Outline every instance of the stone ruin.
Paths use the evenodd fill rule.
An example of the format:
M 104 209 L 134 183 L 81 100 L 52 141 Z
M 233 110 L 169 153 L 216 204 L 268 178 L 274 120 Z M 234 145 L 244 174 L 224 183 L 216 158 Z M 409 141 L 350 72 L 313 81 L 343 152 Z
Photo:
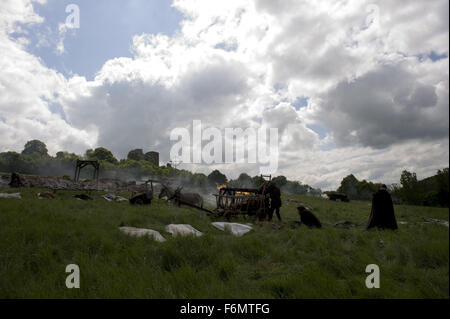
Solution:
M 148 189 L 145 184 L 137 184 L 136 181 L 124 181 L 117 179 L 106 179 L 106 178 L 95 180 L 83 180 L 75 181 L 69 176 L 36 176 L 20 175 L 20 182 L 22 187 L 29 187 L 46 188 L 54 190 L 70 190 L 97 191 L 120 192 L 144 192 Z M 12 174 L 2 174 L 0 177 L 0 187 L 6 187 L 10 186 Z M 17 180 L 16 174 L 13 179 Z

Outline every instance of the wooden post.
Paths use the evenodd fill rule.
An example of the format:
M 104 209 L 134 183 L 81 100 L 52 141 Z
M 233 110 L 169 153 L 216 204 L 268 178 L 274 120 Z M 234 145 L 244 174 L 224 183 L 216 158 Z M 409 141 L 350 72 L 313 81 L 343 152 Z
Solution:
M 97 180 L 98 183 L 99 173 L 99 169 L 100 165 L 98 161 L 86 160 L 77 160 L 76 165 L 74 180 L 78 182 L 81 170 L 81 169 L 88 165 L 92 165 L 94 168 L 94 170 L 93 179 Z

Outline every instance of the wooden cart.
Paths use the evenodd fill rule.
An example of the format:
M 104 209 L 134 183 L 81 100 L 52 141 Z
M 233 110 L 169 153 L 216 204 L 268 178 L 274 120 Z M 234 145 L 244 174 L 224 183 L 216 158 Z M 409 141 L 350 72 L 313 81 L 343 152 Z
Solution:
M 268 212 L 269 206 L 269 199 L 268 195 L 262 195 L 258 189 L 240 188 L 232 188 L 224 187 L 219 190 L 219 194 L 213 194 L 216 198 L 216 209 L 213 210 L 215 216 L 223 216 L 229 219 L 233 216 L 240 215 L 251 216 L 255 216 L 261 220 L 265 218 Z

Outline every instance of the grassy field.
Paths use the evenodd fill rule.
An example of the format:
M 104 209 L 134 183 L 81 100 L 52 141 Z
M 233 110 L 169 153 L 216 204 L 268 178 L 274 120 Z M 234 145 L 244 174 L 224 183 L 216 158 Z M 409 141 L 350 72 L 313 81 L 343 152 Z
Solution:
M 212 219 L 193 209 L 183 207 L 177 211 L 165 201 L 155 199 L 151 206 L 135 207 L 126 203 L 108 202 L 100 196 L 105 193 L 92 193 L 93 201 L 81 201 L 70 197 L 77 192 L 57 191 L 57 199 L 38 200 L 36 196 L 40 189 L 20 189 L 23 199 L 0 199 L 0 298 L 449 298 L 449 229 L 445 226 L 423 222 L 426 217 L 449 220 L 449 209 L 408 206 L 395 206 L 397 221 L 408 222 L 400 225 L 398 231 L 366 231 L 364 226 L 348 229 L 341 229 L 329 226 L 321 229 L 295 228 L 289 222 L 297 220 L 296 203 L 283 204 L 281 215 L 287 223 L 280 231 L 255 225 L 253 231 L 239 238 L 211 226 Z M 370 212 L 370 202 L 333 202 L 318 198 L 285 195 L 284 198 L 301 199 L 324 222 L 349 221 L 366 222 Z M 120 233 L 119 225 L 156 229 L 168 240 L 162 244 L 149 238 L 136 238 Z M 172 237 L 164 231 L 164 226 L 171 223 L 186 223 L 205 233 L 202 237 Z M 81 289 L 67 289 L 65 268 L 68 264 L 79 264 L 81 275 Z M 365 285 L 367 264 L 379 264 L 381 275 L 381 289 L 368 289 Z M 250 219 L 238 218 L 237 222 L 254 222 Z M 0 189 L 0 192 L 16 192 L 10 189 Z

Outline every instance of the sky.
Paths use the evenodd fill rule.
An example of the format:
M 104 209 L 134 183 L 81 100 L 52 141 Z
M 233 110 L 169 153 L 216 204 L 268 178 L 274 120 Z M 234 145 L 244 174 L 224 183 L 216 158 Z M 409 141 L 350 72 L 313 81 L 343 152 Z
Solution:
M 167 163 L 172 145 L 169 134 L 176 128 L 192 129 L 193 120 L 200 120 L 203 127 L 228 128 L 278 128 L 278 174 L 324 190 L 337 188 L 342 178 L 350 174 L 373 182 L 398 183 L 402 170 L 415 171 L 419 179 L 430 176 L 449 164 L 449 4 L 448 0 L 374 1 L 231 0 L 227 1 L 197 0 L 99 0 L 95 1 L 31 0 L 2 0 L 0 7 L 0 151 L 21 151 L 28 140 L 38 139 L 46 143 L 51 156 L 62 150 L 82 154 L 89 148 L 107 147 L 119 158 L 126 158 L 128 151 L 137 148 L 160 152 L 161 164 Z M 235 179 L 241 172 L 259 176 L 259 165 L 250 163 L 206 164 L 183 164 L 179 167 L 207 174 L 216 168 Z M 72 10 L 66 10 L 70 4 L 79 8 L 79 28 L 70 28 Z

